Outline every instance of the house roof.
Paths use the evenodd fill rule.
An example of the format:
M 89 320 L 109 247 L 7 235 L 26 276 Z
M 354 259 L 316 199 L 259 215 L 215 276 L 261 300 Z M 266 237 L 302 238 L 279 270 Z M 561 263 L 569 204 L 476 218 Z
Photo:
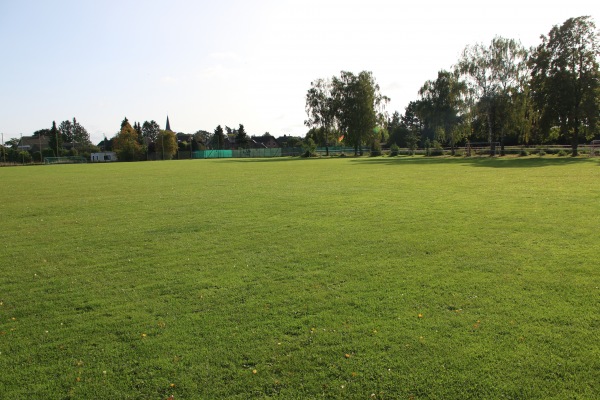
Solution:
M 39 137 L 30 136 L 26 136 L 22 137 L 18 145 L 19 148 L 25 150 L 40 151 L 45 148 L 49 147 L 49 137 L 44 135 L 40 135 Z

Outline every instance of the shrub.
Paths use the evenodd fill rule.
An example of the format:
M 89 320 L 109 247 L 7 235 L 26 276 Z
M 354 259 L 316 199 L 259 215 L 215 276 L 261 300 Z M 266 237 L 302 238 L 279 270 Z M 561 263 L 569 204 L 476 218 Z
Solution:
M 32 161 L 32 157 L 30 153 L 27 151 L 22 151 L 18 153 L 18 158 L 16 161 L 18 162 L 29 163 Z
M 433 147 L 430 151 L 430 155 L 433 156 L 440 156 L 444 154 L 443 147 L 442 149 L 441 143 L 440 143 L 436 140 L 434 140 L 433 143 Z
M 519 156 L 529 156 L 529 152 L 525 149 L 521 149 L 519 153 Z
M 399 154 L 399 146 L 395 143 L 390 146 L 390 156 L 393 157 L 398 156 Z
M 303 143 L 302 147 L 304 152 L 302 156 L 303 157 L 312 157 L 316 156 L 316 148 L 317 148 L 316 144 L 312 138 L 307 138 Z
M 44 149 L 42 154 L 44 158 L 47 157 L 55 157 L 55 153 L 53 149 L 47 148 L 45 149 Z
M 568 155 L 568 153 L 564 150 L 561 149 L 557 154 L 557 156 L 562 157 L 564 157 Z
M 540 149 L 538 153 L 538 154 L 540 157 L 546 155 L 546 152 L 545 151 Z
M 371 146 L 370 155 L 372 157 L 380 156 L 382 155 L 381 146 L 380 142 L 378 140 L 374 140 Z

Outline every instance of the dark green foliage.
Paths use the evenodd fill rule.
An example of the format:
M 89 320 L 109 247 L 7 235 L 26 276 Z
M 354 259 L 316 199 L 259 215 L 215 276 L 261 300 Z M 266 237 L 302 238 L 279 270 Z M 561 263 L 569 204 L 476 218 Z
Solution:
M 316 151 L 317 146 L 315 142 L 312 138 L 309 137 L 304 140 L 303 144 L 303 148 L 304 154 L 303 152 L 303 157 L 313 157 L 317 156 Z
M 239 124 L 239 128 L 237 130 L 236 139 L 236 143 L 239 149 L 240 148 L 247 148 L 249 145 L 250 138 L 248 136 L 246 132 L 243 124 Z
M 57 127 L 55 121 L 53 121 L 52 126 L 50 130 L 49 142 L 49 146 L 54 152 L 56 156 L 60 156 L 61 155 L 62 145 L 63 141 L 62 136 Z
M 390 147 L 390 156 L 393 157 L 398 156 L 399 154 L 399 146 L 395 143 L 393 143 Z
M 155 143 L 158 137 L 160 129 L 159 125 L 153 120 L 149 121 L 145 121 L 142 126 L 141 128 L 142 132 L 142 136 L 147 139 L 150 143 Z
M 317 139 L 313 138 L 317 143 L 323 144 L 326 148 L 326 156 L 329 156 L 329 149 L 331 129 L 334 125 L 336 117 L 336 105 L 335 100 L 332 95 L 332 84 L 330 80 L 324 79 L 318 79 L 311 83 L 311 87 L 308 91 L 306 97 L 306 103 L 305 108 L 308 118 L 304 123 L 308 127 L 313 131 L 318 131 L 322 137 Z
M 215 148 L 219 150 L 224 149 L 225 137 L 225 135 L 223 129 L 219 124 L 215 129 L 213 139 L 214 144 Z
M 430 155 L 433 156 L 440 156 L 444 154 L 442 145 L 441 144 L 441 143 L 436 140 L 434 140 L 432 146 L 432 147 L 430 150 Z
M 60 131 L 62 142 L 71 146 L 84 146 L 90 144 L 90 139 L 89 134 L 85 128 L 73 117 L 73 121 L 67 120 L 64 121 L 59 125 L 58 130 Z M 52 135 L 52 129 L 50 133 Z
M 532 72 L 531 84 L 533 91 L 533 96 L 540 113 L 540 124 L 543 135 L 548 135 L 553 128 L 558 126 L 562 137 L 571 140 L 572 155 L 577 156 L 579 142 L 583 135 L 592 138 L 597 131 L 598 117 L 600 113 L 600 77 L 598 59 L 600 52 L 595 25 L 590 16 L 570 18 L 560 26 L 554 26 L 547 37 L 542 35 L 542 43 L 536 49 L 530 61 Z
M 425 150 L 425 154 L 426 156 L 430 156 L 431 154 L 431 142 L 429 138 L 426 138 L 424 142 L 423 146 Z
M 419 92 L 422 98 L 421 116 L 425 119 L 427 124 L 435 131 L 437 140 L 450 145 L 452 154 L 454 154 L 456 143 L 462 139 L 463 130 L 457 129 L 458 124 L 462 121 L 460 114 L 465 111 L 465 99 L 467 88 L 465 82 L 458 79 L 458 72 L 453 73 L 443 70 L 438 72 L 438 78 L 434 81 L 427 81 Z
M 44 157 L 56 157 L 56 155 L 53 149 L 49 148 L 47 148 L 43 150 L 42 155 Z
M 340 129 L 345 135 L 344 140 L 355 148 L 355 155 L 362 155 L 362 146 L 372 141 L 373 130 L 381 121 L 381 116 L 378 112 L 381 106 L 384 106 L 388 99 L 379 92 L 379 86 L 376 82 L 371 72 L 363 71 L 356 75 L 347 71 L 342 71 L 339 77 L 332 77 L 332 93 L 336 110 L 336 116 Z
M 19 151 L 18 153 L 18 157 L 17 162 L 26 163 L 30 163 L 32 160 L 32 156 L 30 152 L 26 151 Z
M 372 157 L 381 156 L 382 154 L 381 145 L 379 141 L 377 140 L 376 140 L 372 142 L 370 152 L 370 156 Z

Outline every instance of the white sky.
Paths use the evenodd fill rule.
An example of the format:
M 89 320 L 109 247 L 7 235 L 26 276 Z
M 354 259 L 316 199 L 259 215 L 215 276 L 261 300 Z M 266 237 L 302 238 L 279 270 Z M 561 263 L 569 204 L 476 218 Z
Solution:
M 419 89 L 427 79 L 435 79 L 440 69 L 450 69 L 466 45 L 478 42 L 489 43 L 495 35 L 517 39 L 527 47 L 539 44 L 539 36 L 573 16 L 590 15 L 599 26 L 600 2 L 594 0 L 481 2 L 468 0 L 403 2 L 387 0 L 250 0 L 172 1 L 82 0 L 68 1 L 0 0 L 0 128 L 5 140 L 24 135 L 74 117 L 88 130 L 94 143 L 116 134 L 125 115 L 131 121 L 155 120 L 164 128 L 167 113 L 174 131 L 191 133 L 201 129 L 211 131 L 218 125 L 236 127 L 242 122 L 249 134 L 260 135 L 267 131 L 274 135 L 305 135 L 305 96 L 312 80 L 338 75 L 340 71 L 372 71 L 384 94 L 392 99 L 386 110 L 403 112 L 409 101 L 417 99 Z

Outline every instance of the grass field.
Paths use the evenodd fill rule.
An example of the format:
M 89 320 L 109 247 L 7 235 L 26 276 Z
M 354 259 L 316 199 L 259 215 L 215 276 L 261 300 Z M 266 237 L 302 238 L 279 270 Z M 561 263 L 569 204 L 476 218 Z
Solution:
M 555 158 L 479 159 L 391 158 L 212 160 L 0 168 L 0 399 L 216 399 L 220 398 L 487 399 L 600 399 L 600 162 L 590 159 Z

